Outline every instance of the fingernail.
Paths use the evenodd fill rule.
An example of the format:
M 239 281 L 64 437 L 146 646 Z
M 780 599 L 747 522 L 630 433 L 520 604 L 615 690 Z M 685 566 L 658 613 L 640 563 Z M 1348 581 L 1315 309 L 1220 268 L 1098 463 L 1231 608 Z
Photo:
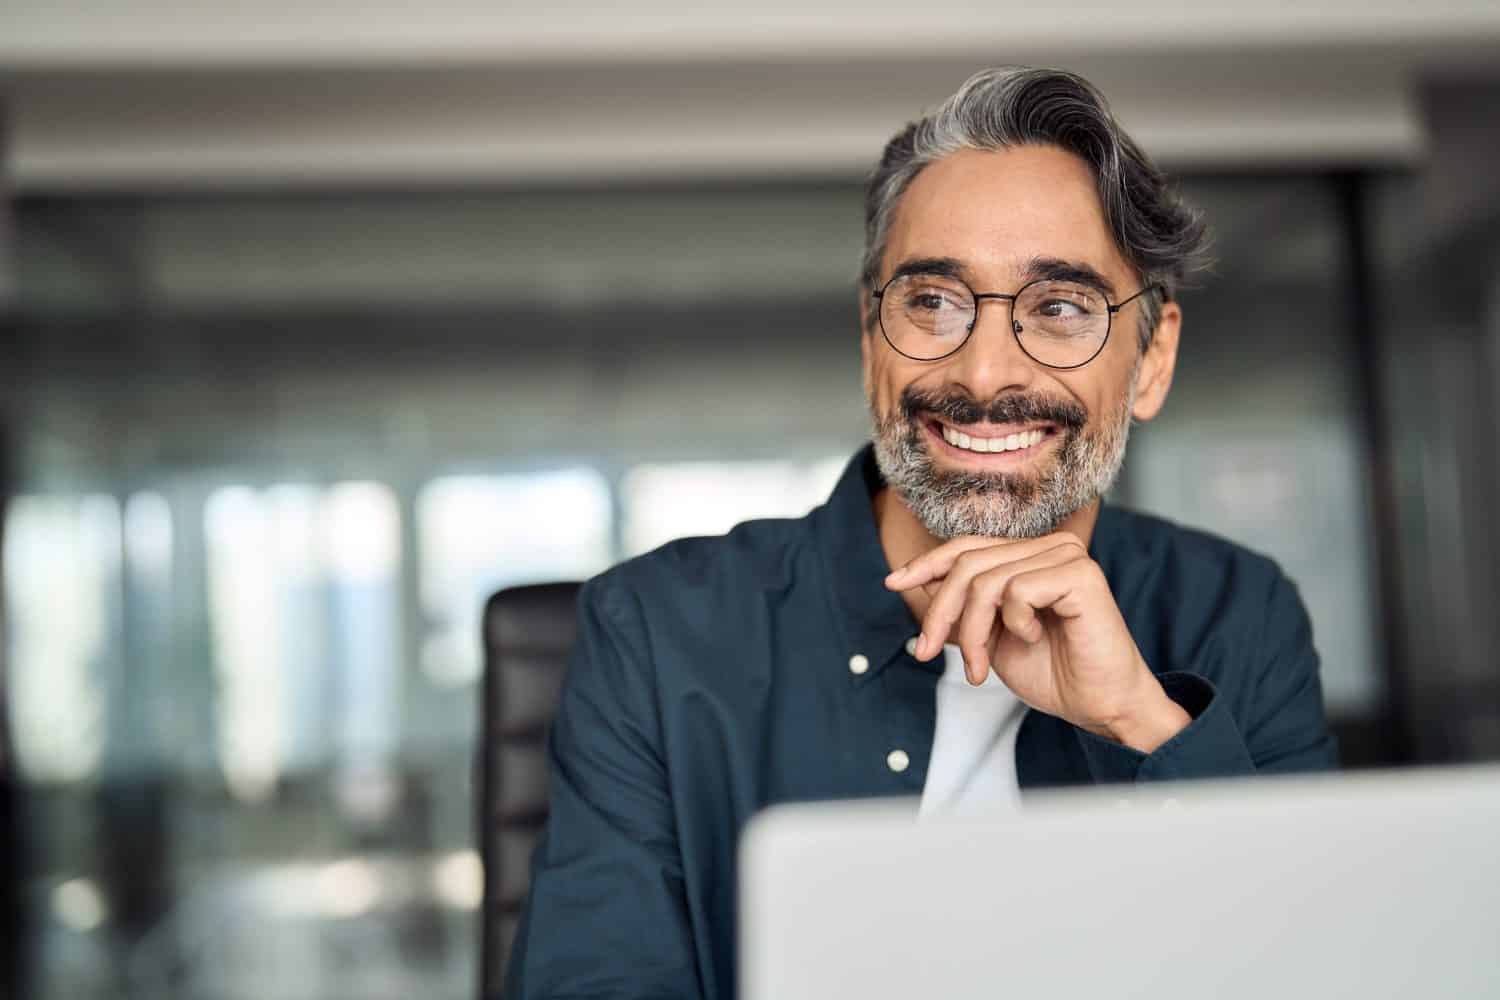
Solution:
M 915 648 L 916 654 L 918 658 L 924 658 L 927 654 L 926 650 L 928 642 L 928 639 L 924 631 L 917 638 Z

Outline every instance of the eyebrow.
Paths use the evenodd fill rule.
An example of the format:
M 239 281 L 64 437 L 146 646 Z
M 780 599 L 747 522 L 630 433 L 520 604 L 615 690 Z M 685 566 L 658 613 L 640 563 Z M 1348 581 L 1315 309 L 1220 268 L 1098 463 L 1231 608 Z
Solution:
M 929 274 L 962 279 L 966 279 L 967 269 L 960 259 L 949 257 L 922 257 L 909 259 L 901 263 L 892 273 L 889 280 L 893 280 L 898 277 L 915 274 Z
M 1050 257 L 1034 257 L 1027 263 L 1024 273 L 1027 281 L 1043 279 L 1061 281 L 1068 281 L 1092 285 L 1103 290 L 1111 301 L 1118 295 L 1112 283 L 1099 271 L 1086 263 Z
M 1022 283 L 1038 280 L 1072 281 L 1091 285 L 1103 290 L 1112 301 L 1118 293 L 1112 283 L 1099 271 L 1087 263 L 1043 256 L 1035 256 L 1028 260 L 1022 272 Z M 921 257 L 905 260 L 891 273 L 891 278 L 914 274 L 934 274 L 968 281 L 968 268 L 960 259 L 949 257 Z

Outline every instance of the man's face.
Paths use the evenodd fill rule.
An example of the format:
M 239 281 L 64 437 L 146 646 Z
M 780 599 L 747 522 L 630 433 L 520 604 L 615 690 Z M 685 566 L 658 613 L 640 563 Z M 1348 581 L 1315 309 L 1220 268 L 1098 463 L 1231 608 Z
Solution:
M 937 361 L 913 361 L 890 348 L 877 320 L 866 327 L 863 342 L 864 375 L 878 462 L 887 481 L 929 531 L 940 539 L 972 534 L 1016 538 L 1046 535 L 1108 490 L 1122 463 L 1130 418 L 1148 420 L 1159 410 L 1171 381 L 1180 315 L 1175 304 L 1165 305 L 1152 347 L 1142 356 L 1138 346 L 1141 299 L 1115 314 L 1107 343 L 1091 362 L 1073 370 L 1048 369 L 1024 353 L 1011 332 L 1011 302 L 980 299 L 973 333 L 957 353 Z M 1013 293 L 1039 275 L 1038 266 L 1066 264 L 1098 274 L 1112 303 L 1135 294 L 1141 281 L 1116 249 L 1085 162 L 1055 147 L 1018 147 L 995 152 L 961 151 L 927 167 L 914 179 L 897 206 L 878 277 L 881 283 L 920 260 L 944 260 L 975 293 Z M 997 439 L 1008 439 L 1014 450 L 976 452 Z

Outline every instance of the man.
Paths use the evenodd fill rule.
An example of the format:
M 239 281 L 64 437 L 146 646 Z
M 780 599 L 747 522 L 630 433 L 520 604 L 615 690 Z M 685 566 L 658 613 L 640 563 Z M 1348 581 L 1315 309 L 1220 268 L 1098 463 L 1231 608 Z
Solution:
M 515 943 L 506 990 L 511 997 L 728 997 L 734 992 L 735 842 L 755 810 L 785 800 L 920 794 L 922 812 L 1004 807 L 1035 786 L 1212 777 L 1333 766 L 1309 624 L 1295 589 L 1270 561 L 1218 539 L 1100 503 L 1122 462 L 1130 422 L 1157 414 L 1171 385 L 1182 319 L 1174 289 L 1202 257 L 1203 229 L 1081 78 L 1053 71 L 1004 69 L 978 74 L 941 107 L 892 139 L 868 185 L 866 251 L 859 309 L 865 390 L 874 422 L 873 446 L 854 458 L 827 504 L 800 520 L 749 522 L 723 538 L 681 540 L 595 578 L 580 595 L 580 636 L 551 737 L 551 818 L 535 857 L 531 895 Z

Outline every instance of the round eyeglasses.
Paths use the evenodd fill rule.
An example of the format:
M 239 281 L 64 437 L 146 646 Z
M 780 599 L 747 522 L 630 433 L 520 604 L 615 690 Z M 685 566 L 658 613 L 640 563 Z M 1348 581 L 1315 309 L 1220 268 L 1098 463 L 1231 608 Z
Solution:
M 895 351 L 915 361 L 938 361 L 963 348 L 976 326 L 978 302 L 987 298 L 1011 301 L 1011 331 L 1026 356 L 1051 369 L 1072 369 L 1088 364 L 1103 350 L 1109 335 L 1113 315 L 1132 301 L 1161 286 L 1150 283 L 1118 304 L 1111 304 L 1102 290 L 1088 283 L 1044 278 L 1029 282 L 1014 294 L 976 293 L 957 277 L 931 273 L 898 274 L 872 295 L 879 302 L 879 320 L 884 337 Z

